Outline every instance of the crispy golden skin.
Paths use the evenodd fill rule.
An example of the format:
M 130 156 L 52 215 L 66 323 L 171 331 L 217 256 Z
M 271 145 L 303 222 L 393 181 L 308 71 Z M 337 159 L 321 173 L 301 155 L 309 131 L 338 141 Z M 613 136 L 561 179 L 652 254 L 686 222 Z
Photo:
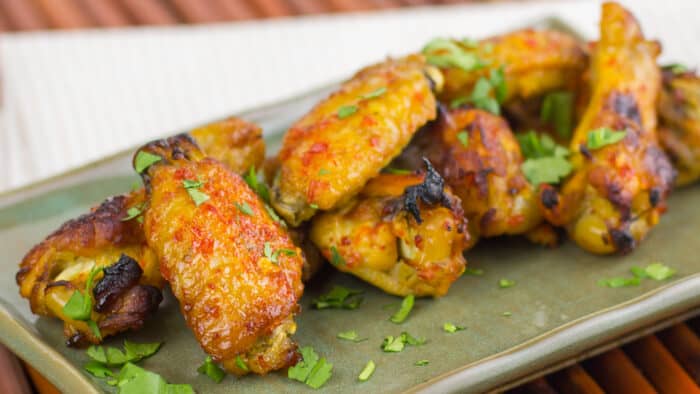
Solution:
M 700 178 L 700 77 L 694 72 L 675 73 L 670 70 L 663 71 L 662 86 L 658 108 L 660 121 L 659 138 L 664 149 L 669 156 L 678 172 L 677 185 L 686 185 L 696 181 Z
M 503 66 L 507 88 L 506 102 L 516 98 L 526 98 L 539 95 L 548 91 L 566 88 L 570 88 L 575 85 L 579 75 L 586 66 L 586 54 L 584 48 L 574 37 L 560 31 L 524 29 L 480 41 L 473 47 L 456 39 L 454 43 L 460 46 L 465 52 L 474 54 L 485 62 L 486 66 L 478 70 L 468 71 L 455 67 L 440 68 L 444 76 L 444 87 L 438 99 L 447 102 L 462 97 L 469 97 L 476 82 L 480 77 L 488 76 L 490 71 Z M 440 54 L 438 50 L 432 54 Z
M 239 356 L 252 372 L 260 374 L 290 366 L 296 359 L 296 345 L 289 336 L 297 329 L 291 317 L 300 309 L 297 303 L 303 292 L 301 280 L 302 254 L 282 227 L 267 214 L 263 203 L 239 175 L 232 172 L 217 160 L 206 157 L 187 136 L 179 136 L 148 144 L 139 150 L 161 156 L 163 160 L 149 167 L 142 175 L 146 185 L 148 207 L 145 214 L 144 227 L 147 242 L 159 258 L 161 274 L 169 283 L 188 325 L 204 350 L 231 372 L 238 375 L 248 373 L 237 365 L 236 360 Z M 196 189 L 209 198 L 197 206 L 184 185 L 184 180 L 199 181 L 203 184 Z M 252 212 L 251 216 L 238 207 L 247 205 Z
M 328 210 L 338 207 L 358 193 L 367 181 L 378 174 L 405 146 L 419 127 L 435 117 L 435 99 L 431 89 L 432 81 L 426 76 L 430 71 L 422 56 L 415 55 L 400 59 L 391 59 L 364 69 L 342 85 L 339 90 L 320 103 L 305 116 L 291 127 L 285 135 L 282 148 L 279 154 L 280 169 L 274 179 L 271 196 L 273 206 L 293 227 L 313 216 L 317 209 Z M 339 109 L 356 106 L 357 111 L 341 119 Z M 385 92 L 377 97 L 360 98 L 385 87 Z
M 477 241 L 479 236 L 488 237 L 526 233 L 542 222 L 542 218 L 538 205 L 537 194 L 520 170 L 523 159 L 518 142 L 503 118 L 482 110 L 469 108 L 460 108 L 451 111 L 441 110 L 438 120 L 420 132 L 407 151 L 402 156 L 418 157 L 425 156 L 432 162 L 454 192 L 461 200 L 464 213 L 469 222 L 469 233 L 472 237 L 470 247 Z M 457 135 L 465 132 L 467 136 L 466 147 Z M 412 169 L 416 164 L 407 163 Z
M 84 290 L 87 277 L 93 267 L 107 267 L 118 261 L 122 253 L 137 261 L 143 273 L 138 280 L 119 294 L 120 300 L 112 305 L 129 304 L 122 308 L 106 308 L 99 312 L 93 311 L 92 320 L 96 322 L 103 338 L 127 329 L 139 329 L 146 318 L 155 311 L 162 298 L 160 291 L 163 283 L 159 273 L 156 256 L 145 246 L 145 240 L 137 220 L 123 221 L 128 207 L 139 205 L 143 200 L 143 193 L 139 191 L 125 195 L 110 198 L 87 214 L 67 222 L 30 251 L 24 258 L 16 277 L 22 297 L 29 298 L 32 312 L 40 315 L 56 317 L 64 321 L 64 331 L 69 345 L 84 345 L 88 343 L 99 343 L 101 339 L 95 336 L 85 322 L 73 320 L 63 314 L 63 307 L 76 289 Z M 99 282 L 103 274 L 98 274 L 95 283 Z M 140 297 L 132 299 L 136 292 Z
M 96 337 L 84 322 L 72 320 L 62 314 L 63 307 L 75 289 L 84 290 L 87 277 L 93 266 L 106 267 L 115 264 L 123 253 L 133 258 L 143 270 L 143 275 L 137 284 L 131 283 L 129 288 L 123 288 L 118 299 L 112 299 L 109 306 L 93 313 L 93 318 L 98 324 L 102 338 L 130 329 L 138 329 L 143 323 L 145 318 L 155 311 L 161 299 L 160 290 L 163 286 L 154 252 L 147 247 L 140 222 L 136 217 L 124 222 L 128 209 L 141 207 L 145 200 L 144 189 L 110 198 L 87 214 L 66 223 L 35 247 L 24 257 L 16 278 L 22 296 L 29 299 L 32 311 L 37 314 L 59 318 L 65 322 L 64 331 L 70 345 L 83 345 L 100 342 L 101 338 Z M 252 166 L 260 166 L 264 158 L 264 141 L 259 127 L 236 118 L 230 118 L 194 130 L 190 133 L 202 147 L 214 157 L 226 163 L 233 171 L 242 173 Z M 95 280 L 96 287 L 103 274 L 99 274 Z M 92 294 L 97 301 L 98 295 Z
M 658 221 L 666 206 L 665 201 L 673 183 L 674 173 L 668 159 L 658 145 L 656 133 L 656 100 L 660 85 L 660 73 L 655 61 L 659 51 L 659 45 L 645 40 L 637 22 L 629 12 L 615 3 L 605 3 L 603 7 L 600 41 L 595 45 L 590 69 L 592 90 L 591 99 L 571 142 L 572 160 L 575 169 L 558 194 L 553 187 L 543 187 L 540 192 L 542 205 L 546 219 L 555 225 L 564 226 L 572 239 L 584 249 L 597 254 L 628 253 L 637 245 Z M 615 130 L 626 130 L 626 137 L 619 142 L 593 150 L 587 148 L 588 132 L 605 126 Z
M 463 272 L 466 262 L 462 253 L 469 239 L 459 199 L 446 188 L 443 193 L 449 206 L 431 204 L 421 201 L 418 206 L 421 223 L 405 208 L 405 189 L 425 181 L 423 175 L 399 175 L 383 174 L 371 180 L 357 197 L 342 207 L 332 211 L 320 213 L 312 221 L 311 238 L 321 250 L 323 255 L 341 271 L 350 273 L 391 294 L 404 296 L 409 294 L 438 297 L 446 294 L 450 286 Z

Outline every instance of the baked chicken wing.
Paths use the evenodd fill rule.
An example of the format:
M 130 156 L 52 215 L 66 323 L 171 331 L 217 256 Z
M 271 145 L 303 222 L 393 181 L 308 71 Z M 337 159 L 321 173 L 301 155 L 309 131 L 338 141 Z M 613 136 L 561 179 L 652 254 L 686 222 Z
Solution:
M 68 344 L 78 346 L 99 342 L 105 337 L 130 329 L 138 329 L 147 317 L 155 311 L 162 299 L 160 290 L 163 284 L 154 252 L 145 243 L 140 214 L 145 202 L 145 190 L 140 190 L 110 198 L 90 212 L 76 219 L 68 221 L 29 252 L 22 261 L 16 278 L 22 296 L 29 299 L 32 311 L 40 315 L 56 317 L 64 321 L 64 330 Z M 242 173 L 252 166 L 260 166 L 264 158 L 264 143 L 260 128 L 237 118 L 229 118 L 194 130 L 190 133 L 201 147 L 212 156 L 227 164 L 233 171 Z M 89 289 L 95 305 L 91 318 L 99 329 L 99 336 L 83 321 L 74 320 L 64 314 L 63 309 L 75 290 L 85 290 L 87 278 L 94 267 L 111 267 L 108 272 L 96 274 L 93 289 Z M 118 294 L 113 291 L 109 293 L 109 300 L 101 300 L 105 295 L 98 290 L 104 287 L 118 289 Z
M 462 253 L 469 239 L 459 197 L 454 196 L 436 171 L 428 163 L 428 172 L 424 175 L 401 175 L 383 174 L 371 180 L 356 198 L 336 210 L 321 213 L 312 220 L 311 238 L 330 262 L 341 271 L 350 273 L 391 294 L 403 296 L 410 294 L 437 297 L 446 294 L 450 286 L 463 272 L 466 263 Z
M 579 75 L 586 67 L 586 54 L 582 45 L 572 36 L 560 31 L 524 29 L 475 42 L 467 40 L 440 40 L 432 42 L 423 50 L 429 60 L 438 56 L 434 63 L 439 64 L 444 76 L 444 87 L 439 96 L 440 101 L 448 102 L 469 96 L 480 78 L 489 76 L 490 72 L 503 67 L 505 82 L 507 89 L 504 100 L 509 101 L 515 98 L 526 98 L 543 94 L 548 91 L 569 88 L 575 85 Z M 460 55 L 460 58 L 472 59 L 472 63 L 456 65 L 453 61 L 443 62 L 439 57 Z
M 662 145 L 678 172 L 677 185 L 686 185 L 696 181 L 700 178 L 700 77 L 693 71 L 675 71 L 673 67 L 664 70 L 662 77 L 662 88 L 658 105 L 660 123 L 659 138 Z
M 294 227 L 313 216 L 317 210 L 329 210 L 344 204 L 360 191 L 367 181 L 378 174 L 406 145 L 419 127 L 435 117 L 436 112 L 433 88 L 441 83 L 439 72 L 426 64 L 422 56 L 415 55 L 399 59 L 391 59 L 364 69 L 342 85 L 339 90 L 320 103 L 287 131 L 278 157 L 280 164 L 279 170 L 274 178 L 271 194 L 272 206 Z
M 205 351 L 232 373 L 240 375 L 250 372 L 261 374 L 292 365 L 296 360 L 296 345 L 290 337 L 297 329 L 292 317 L 299 310 L 298 301 L 304 291 L 301 280 L 302 254 L 280 224 L 269 215 L 262 201 L 241 177 L 215 159 L 206 158 L 189 137 L 183 135 L 147 144 L 134 156 L 145 153 L 158 156 L 162 159 L 152 165 L 141 174 L 147 189 L 147 205 L 143 227 L 148 245 L 159 258 L 160 270 L 179 302 L 186 322 Z
M 660 86 L 660 73 L 655 60 L 659 52 L 658 43 L 646 41 L 637 22 L 629 12 L 615 3 L 604 3 L 603 8 L 600 41 L 596 43 L 592 56 L 590 73 L 591 99 L 575 132 L 571 144 L 573 173 L 564 183 L 559 193 L 552 187 L 546 186 L 540 190 L 541 203 L 546 219 L 555 225 L 564 226 L 573 240 L 589 252 L 602 254 L 630 252 L 656 224 L 666 208 L 666 201 L 675 175 L 668 159 L 658 144 L 656 132 L 656 101 Z

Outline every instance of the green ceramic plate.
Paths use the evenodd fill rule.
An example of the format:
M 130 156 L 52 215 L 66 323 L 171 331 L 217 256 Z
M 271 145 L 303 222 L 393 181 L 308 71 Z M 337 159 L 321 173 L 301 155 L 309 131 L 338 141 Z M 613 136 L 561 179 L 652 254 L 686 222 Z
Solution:
M 399 299 L 385 294 L 351 277 L 327 268 L 305 290 L 296 338 L 301 345 L 310 345 L 335 364 L 333 377 L 322 389 L 327 392 L 486 391 L 501 388 L 568 362 L 624 340 L 659 322 L 693 314 L 700 301 L 700 259 L 695 255 L 700 227 L 700 186 L 676 191 L 669 202 L 670 210 L 647 240 L 632 255 L 624 257 L 595 257 L 568 243 L 555 250 L 547 250 L 514 238 L 485 241 L 466 255 L 471 267 L 484 269 L 483 276 L 463 276 L 443 299 L 420 299 L 407 321 L 399 326 L 388 321 Z M 0 340 L 36 368 L 66 393 L 85 393 L 114 390 L 80 369 L 88 359 L 84 351 L 66 348 L 60 322 L 31 315 L 27 302 L 19 297 L 14 275 L 24 253 L 64 221 L 83 212 L 107 196 L 127 191 L 136 179 L 129 167 L 130 152 L 125 152 L 57 178 L 0 196 L 0 240 L 5 257 L 0 263 Z M 167 294 L 163 306 L 143 330 L 106 341 L 118 345 L 125 338 L 136 341 L 165 341 L 161 350 L 141 365 L 162 375 L 171 383 L 190 383 L 200 393 L 249 392 L 295 392 L 312 390 L 277 373 L 264 377 L 226 378 L 218 385 L 195 371 L 205 356 L 183 321 L 173 297 Z M 246 119 L 259 123 L 267 132 L 271 148 L 277 147 L 282 130 L 331 89 L 325 88 L 296 99 L 243 114 Z M 673 279 L 660 282 L 646 279 L 637 287 L 611 289 L 597 286 L 598 279 L 629 275 L 630 266 L 644 266 L 658 260 L 679 271 Z M 314 297 L 329 290 L 335 283 L 365 291 L 365 302 L 355 311 L 311 310 L 310 303 Z M 384 336 L 401 334 L 402 330 L 429 340 L 424 346 L 408 348 L 401 353 L 383 353 L 379 348 Z M 369 359 L 378 365 L 370 381 L 359 383 L 356 377 Z M 353 329 L 368 340 L 355 343 L 335 339 L 337 332 Z M 450 335 L 441 329 L 445 321 L 468 327 Z M 502 277 L 516 281 L 515 287 L 502 289 L 496 284 Z M 416 360 L 430 360 L 427 366 L 414 366 Z

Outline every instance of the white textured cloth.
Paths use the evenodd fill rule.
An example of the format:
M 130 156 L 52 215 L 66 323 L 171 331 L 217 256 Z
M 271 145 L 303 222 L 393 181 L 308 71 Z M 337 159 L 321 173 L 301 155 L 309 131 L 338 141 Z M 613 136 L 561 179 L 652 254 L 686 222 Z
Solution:
M 360 67 L 391 54 L 401 54 L 418 49 L 435 36 L 482 37 L 530 24 L 551 16 L 562 19 L 587 37 L 595 37 L 600 10 L 598 1 L 547 1 L 418 8 L 363 14 L 307 17 L 261 22 L 251 22 L 184 27 L 6 34 L 0 37 L 0 142 L 0 191 L 11 189 L 61 172 L 133 146 L 141 142 L 249 108 L 282 99 L 347 76 Z M 648 36 L 659 38 L 664 46 L 664 59 L 679 60 L 689 64 L 700 64 L 700 24 L 697 19 L 700 3 L 696 0 L 659 2 L 655 0 L 625 1 L 639 17 Z

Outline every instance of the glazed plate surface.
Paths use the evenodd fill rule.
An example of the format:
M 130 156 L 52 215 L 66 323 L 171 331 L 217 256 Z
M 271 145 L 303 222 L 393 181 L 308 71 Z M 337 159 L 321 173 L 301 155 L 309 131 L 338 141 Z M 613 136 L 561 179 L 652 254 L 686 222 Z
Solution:
M 388 320 L 401 299 L 385 294 L 348 275 L 327 268 L 306 287 L 296 337 L 300 346 L 311 346 L 335 365 L 333 376 L 321 390 L 325 392 L 403 392 L 407 391 L 456 392 L 480 392 L 502 388 L 551 369 L 644 332 L 646 328 L 693 314 L 700 303 L 700 262 L 697 237 L 700 232 L 699 185 L 675 191 L 662 222 L 633 254 L 623 257 L 600 257 L 587 254 L 569 242 L 554 250 L 533 246 L 520 239 L 493 239 L 466 253 L 470 267 L 484 270 L 483 276 L 462 276 L 443 299 L 419 299 L 408 320 L 400 326 Z M 39 370 L 65 393 L 113 391 L 110 387 L 81 370 L 88 359 L 84 351 L 65 347 L 60 321 L 32 316 L 27 301 L 20 298 L 14 278 L 20 258 L 34 245 L 63 222 L 82 213 L 106 197 L 128 191 L 137 179 L 130 166 L 131 152 L 126 152 L 27 188 L 0 195 L 0 242 L 4 257 L 0 262 L 0 341 Z M 163 375 L 171 383 L 190 383 L 200 393 L 246 392 L 273 393 L 314 391 L 280 373 L 237 379 L 229 375 L 218 385 L 196 371 L 205 356 L 178 312 L 177 304 L 169 292 L 159 312 L 141 331 L 112 338 L 106 344 L 119 346 L 123 340 L 165 342 L 160 351 L 140 365 Z M 284 129 L 333 88 L 327 87 L 282 103 L 247 112 L 241 116 L 264 127 L 270 153 L 277 149 Z M 630 275 L 631 266 L 643 266 L 659 261 L 677 270 L 677 276 L 667 281 L 643 280 L 640 286 L 613 289 L 598 286 L 599 279 Z M 358 310 L 312 310 L 310 301 L 336 284 L 364 291 L 364 302 Z M 383 338 L 404 331 L 427 339 L 425 346 L 409 347 L 401 353 L 383 353 L 380 348 Z M 356 378 L 369 359 L 378 365 L 370 381 L 359 383 Z M 337 332 L 354 330 L 368 340 L 356 343 L 336 339 Z M 444 322 L 465 326 L 466 330 L 450 334 L 441 330 Z M 503 278 L 516 281 L 515 287 L 500 289 L 497 282 Z M 414 366 L 416 360 L 430 360 L 427 366 Z

